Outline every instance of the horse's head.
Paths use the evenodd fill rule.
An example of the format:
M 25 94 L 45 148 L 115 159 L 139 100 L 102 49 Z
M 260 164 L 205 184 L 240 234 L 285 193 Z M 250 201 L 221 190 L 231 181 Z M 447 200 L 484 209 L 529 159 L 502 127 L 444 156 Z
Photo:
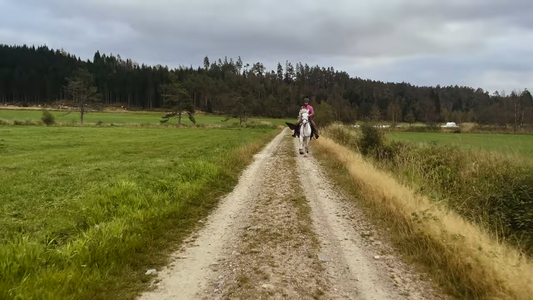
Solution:
M 308 117 L 309 111 L 306 109 L 301 109 L 300 111 L 300 115 L 302 120 L 302 124 L 303 122 L 304 124 L 308 122 Z

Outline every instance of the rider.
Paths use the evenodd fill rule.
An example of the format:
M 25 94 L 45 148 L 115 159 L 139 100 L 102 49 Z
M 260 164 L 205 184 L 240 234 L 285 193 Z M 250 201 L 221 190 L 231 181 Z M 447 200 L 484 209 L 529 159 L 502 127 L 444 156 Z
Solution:
M 308 118 L 309 116 L 309 121 L 312 127 L 313 133 L 315 134 L 315 138 L 318 139 L 319 137 L 317 129 L 312 117 L 314 115 L 314 111 L 313 107 L 309 104 L 309 100 L 306 96 L 304 99 L 304 104 L 301 108 L 301 109 L 305 109 L 309 111 Z M 293 135 L 291 136 L 295 137 L 300 134 L 299 133 L 299 126 L 301 123 L 301 116 L 299 116 L 299 119 L 295 130 Z

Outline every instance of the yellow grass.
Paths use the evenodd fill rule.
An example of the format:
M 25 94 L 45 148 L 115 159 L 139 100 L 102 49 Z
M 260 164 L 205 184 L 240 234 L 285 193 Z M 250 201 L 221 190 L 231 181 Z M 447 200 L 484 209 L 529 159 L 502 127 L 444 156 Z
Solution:
M 474 123 L 462 123 L 461 122 L 460 127 L 463 132 L 469 132 L 477 125 Z
M 524 257 L 515 249 L 491 239 L 488 233 L 467 221 L 448 209 L 438 206 L 425 197 L 418 195 L 408 188 L 400 184 L 388 173 L 378 170 L 369 163 L 364 161 L 361 156 L 325 137 L 321 137 L 315 144 L 318 155 L 331 165 L 336 163 L 338 167 L 342 166 L 349 175 L 352 186 L 356 186 L 360 197 L 371 210 L 370 214 L 378 217 L 392 227 L 393 240 L 401 251 L 411 259 L 420 263 L 430 272 L 437 282 L 453 295 L 463 299 L 533 299 L 533 263 Z

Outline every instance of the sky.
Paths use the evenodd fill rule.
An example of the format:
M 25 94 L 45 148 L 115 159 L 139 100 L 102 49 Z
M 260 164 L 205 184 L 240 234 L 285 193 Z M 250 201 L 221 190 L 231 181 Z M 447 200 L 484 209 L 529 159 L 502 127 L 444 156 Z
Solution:
M 0 0 L 0 44 L 17 45 L 46 45 L 55 49 L 63 49 L 84 59 L 92 59 L 95 52 L 118 54 L 124 59 L 129 58 L 139 63 L 167 65 L 171 68 L 203 65 L 203 58 L 207 55 L 212 61 L 219 58 L 240 56 L 245 63 L 261 62 L 269 69 L 275 69 L 278 62 L 299 62 L 346 71 L 350 76 L 390 82 L 408 82 L 415 85 L 455 85 L 482 88 L 490 92 L 533 89 L 533 17 L 533 0 L 271 0 L 82 0 Z

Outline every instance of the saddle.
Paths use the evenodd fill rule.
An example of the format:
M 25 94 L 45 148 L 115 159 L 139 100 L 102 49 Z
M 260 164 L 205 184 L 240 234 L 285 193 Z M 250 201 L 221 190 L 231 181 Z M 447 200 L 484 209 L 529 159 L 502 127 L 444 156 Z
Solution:
M 298 129 L 298 127 L 297 125 L 292 123 L 286 122 L 287 125 L 291 130 L 295 130 L 295 133 Z M 311 129 L 312 131 L 310 139 L 312 139 L 315 135 L 316 132 L 312 124 L 310 122 Z M 299 133 L 297 133 L 296 136 L 299 137 Z

